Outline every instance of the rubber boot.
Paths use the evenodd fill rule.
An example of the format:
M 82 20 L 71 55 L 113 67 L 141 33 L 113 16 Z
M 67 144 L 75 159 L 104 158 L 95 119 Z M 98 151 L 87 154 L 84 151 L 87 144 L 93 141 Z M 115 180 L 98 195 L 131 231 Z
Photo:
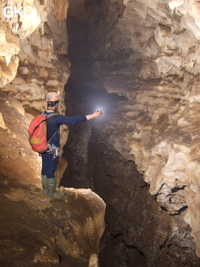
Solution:
M 48 186 L 47 179 L 48 179 L 46 175 L 42 175 L 42 182 L 43 194 L 46 195 L 48 194 Z
M 56 192 L 56 178 L 47 178 L 48 187 L 48 191 L 47 195 L 50 197 L 60 199 L 64 197 L 64 193 L 58 192 Z

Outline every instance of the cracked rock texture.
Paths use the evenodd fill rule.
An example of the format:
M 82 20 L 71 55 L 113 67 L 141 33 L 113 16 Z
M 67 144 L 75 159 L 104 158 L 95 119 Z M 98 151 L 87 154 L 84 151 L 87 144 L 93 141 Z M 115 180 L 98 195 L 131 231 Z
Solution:
M 87 1 L 90 18 L 90 38 L 92 43 L 95 77 L 101 78 L 101 83 L 107 93 L 115 93 L 126 98 L 126 102 L 116 106 L 116 110 L 108 110 L 114 117 L 109 123 L 108 129 L 112 127 L 112 132 L 108 138 L 107 143 L 111 145 L 126 158 L 134 160 L 140 173 L 144 175 L 144 179 L 150 186 L 149 192 L 156 197 L 157 202 L 172 215 L 179 214 L 186 209 L 184 220 L 191 228 L 191 234 L 194 238 L 196 243 L 196 253 L 200 257 L 199 198 L 200 193 L 199 180 L 199 143 L 200 139 L 199 114 L 199 101 L 200 97 L 199 76 L 200 69 L 199 60 L 200 17 L 199 12 L 200 5 L 198 1 L 190 0 L 180 1 L 176 0 L 166 1 L 157 0 L 151 1 L 127 1 Z
M 156 0 L 152 1 L 106 0 L 86 0 L 86 9 L 88 16 L 88 39 L 90 51 L 88 61 L 91 65 L 86 79 L 83 69 L 76 70 L 72 76 L 68 91 L 74 102 L 74 110 L 89 110 L 91 106 L 103 108 L 103 117 L 100 121 L 92 123 L 90 131 L 81 125 L 79 131 L 73 130 L 68 139 L 68 150 L 66 157 L 69 165 L 64 175 L 66 183 L 72 186 L 90 186 L 101 195 L 109 207 L 111 213 L 107 212 L 108 234 L 105 238 L 110 249 L 110 258 L 116 259 L 115 266 L 131 266 L 131 251 L 138 249 L 140 255 L 144 262 L 140 266 L 160 266 L 159 261 L 166 266 L 198 266 L 200 254 L 199 199 L 200 192 L 199 181 L 199 143 L 200 139 L 199 108 L 200 95 L 199 78 L 200 67 L 199 62 L 199 47 L 200 29 L 199 2 L 194 0 L 168 1 Z M 137 222 L 136 215 L 148 225 L 154 199 L 168 216 L 164 217 L 158 215 L 160 210 L 154 210 L 155 228 L 155 234 L 152 238 L 152 249 L 140 246 L 140 240 L 136 238 L 148 231 L 148 226 L 140 227 L 142 223 Z M 148 190 L 141 186 L 143 190 L 134 192 L 137 196 L 131 195 L 137 174 L 127 166 L 132 163 L 148 185 Z M 74 39 L 81 38 L 78 29 L 81 24 L 69 9 L 69 13 L 73 17 L 72 24 L 77 33 Z M 77 82 L 75 78 L 77 73 L 82 74 L 82 82 Z M 160 234 L 166 237 L 162 244 L 157 241 Z M 145 210 L 150 212 L 146 218 L 140 214 Z M 104 260 L 102 255 L 102 263 L 106 266 L 113 266 Z M 78 68 L 78 59 L 74 56 L 74 63 Z M 77 167 L 77 162 L 83 166 L 80 171 Z M 127 223 L 125 218 L 127 214 L 131 215 Z M 151 201 L 147 196 L 148 192 L 152 195 Z M 155 226 L 159 224 L 163 226 L 162 230 Z M 140 208 L 140 204 L 147 205 L 144 209 Z M 168 249 L 174 250 L 173 256 Z M 119 157 L 115 157 L 115 152 L 119 153 Z M 81 133 L 81 141 L 77 141 Z M 139 229 L 134 230 L 137 224 Z M 93 142 L 93 147 L 89 146 Z M 98 146 L 97 151 L 94 146 Z M 164 254 L 168 255 L 166 259 Z

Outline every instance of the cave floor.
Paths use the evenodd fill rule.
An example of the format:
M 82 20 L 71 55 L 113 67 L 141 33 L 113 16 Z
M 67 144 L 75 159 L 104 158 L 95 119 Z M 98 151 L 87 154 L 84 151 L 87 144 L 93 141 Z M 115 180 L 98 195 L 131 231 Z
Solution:
M 84 267 L 89 265 L 86 262 L 66 256 L 59 249 L 56 243 L 54 232 L 54 227 L 51 220 L 44 216 L 44 215 L 41 211 L 48 207 L 51 200 L 47 197 L 43 196 L 39 188 L 31 186 L 20 186 L 15 183 L 10 186 L 11 182 L 6 176 L 0 176 L 0 211 L 1 209 L 0 218 L 0 266 L 3 267 L 17 267 L 38 266 L 42 267 L 61 266 L 78 267 L 76 266 Z

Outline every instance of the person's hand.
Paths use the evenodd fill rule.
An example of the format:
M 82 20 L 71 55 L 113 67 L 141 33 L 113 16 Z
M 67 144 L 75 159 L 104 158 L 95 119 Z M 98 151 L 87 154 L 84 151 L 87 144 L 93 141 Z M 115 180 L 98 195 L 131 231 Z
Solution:
M 99 109 L 97 110 L 93 113 L 94 118 L 99 117 L 102 115 L 102 110 Z
M 102 111 L 100 110 L 96 110 L 95 112 L 90 115 L 88 115 L 86 116 L 87 120 L 93 119 L 94 118 L 101 117 L 102 113 Z

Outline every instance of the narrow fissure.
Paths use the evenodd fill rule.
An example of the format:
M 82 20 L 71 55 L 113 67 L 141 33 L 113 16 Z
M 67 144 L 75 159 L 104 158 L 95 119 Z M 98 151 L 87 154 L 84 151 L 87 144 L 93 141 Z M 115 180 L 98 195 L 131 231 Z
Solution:
M 154 197 L 149 194 L 149 187 L 141 175 L 137 170 L 135 163 L 132 158 L 126 158 L 118 151 L 107 142 L 109 136 L 113 134 L 112 128 L 115 124 L 120 126 L 123 132 L 123 122 L 120 117 L 126 102 L 130 104 L 126 96 L 106 92 L 101 81 L 101 77 L 95 77 L 94 69 L 95 61 L 95 47 L 91 47 L 96 36 L 91 36 L 90 27 L 85 8 L 82 17 L 78 15 L 81 11 L 74 8 L 72 4 L 69 8 L 69 13 L 67 21 L 69 44 L 69 52 L 68 56 L 71 62 L 71 75 L 65 89 L 67 97 L 66 98 L 67 115 L 75 115 L 92 112 L 99 107 L 103 110 L 103 116 L 100 120 L 95 122 L 71 126 L 67 143 L 64 149 L 64 156 L 68 162 L 68 166 L 64 174 L 61 184 L 67 187 L 84 188 L 90 188 L 96 192 L 105 202 L 107 206 L 105 219 L 106 225 L 105 231 L 101 240 L 99 256 L 100 266 L 105 267 L 119 267 L 135 266 L 139 267 L 152 266 L 169 266 L 179 266 L 183 261 L 181 247 L 177 246 L 176 242 L 181 242 L 181 237 L 177 234 L 175 243 L 169 247 L 163 246 L 163 241 L 170 240 L 172 221 L 177 219 L 169 216 L 165 210 L 157 204 Z M 186 248 L 184 252 L 188 253 L 188 261 L 194 262 L 190 253 L 190 249 Z M 136 60 L 132 70 L 135 74 L 140 63 Z M 105 70 L 112 60 L 117 60 L 109 57 Z M 136 90 L 138 85 L 137 83 L 133 85 Z M 82 1 L 82 10 L 83 12 L 84 1 Z M 123 54 L 119 58 L 119 62 L 124 55 Z M 105 39 L 104 35 L 101 40 Z M 116 65 L 116 68 L 121 67 Z

